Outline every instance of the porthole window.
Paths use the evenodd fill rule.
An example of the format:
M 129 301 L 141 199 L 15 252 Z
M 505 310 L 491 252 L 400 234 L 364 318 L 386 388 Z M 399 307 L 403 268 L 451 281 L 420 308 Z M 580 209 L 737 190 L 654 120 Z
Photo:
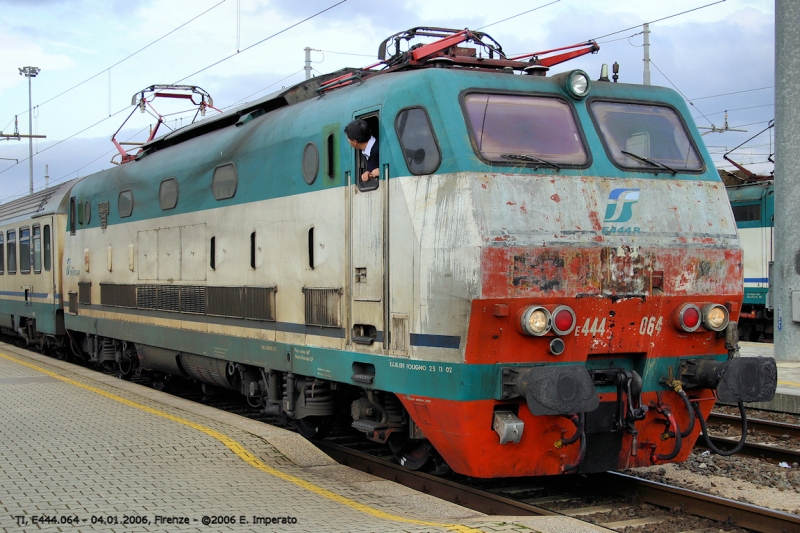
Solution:
M 305 181 L 310 185 L 315 182 L 319 169 L 319 154 L 316 146 L 313 142 L 307 144 L 304 150 L 302 160 L 302 170 Z
M 396 118 L 395 125 L 409 171 L 415 175 L 431 174 L 438 168 L 441 162 L 441 155 L 426 111 L 421 108 L 411 108 L 400 111 Z
M 212 182 L 212 191 L 216 200 L 221 200 L 231 198 L 235 195 L 237 188 L 238 180 L 236 168 L 233 163 L 229 163 L 220 166 L 215 169 Z
M 160 185 L 159 198 L 160 206 L 162 210 L 167 210 L 172 209 L 176 206 L 178 197 L 178 183 L 175 177 L 163 180 Z
M 84 222 L 87 226 L 88 225 L 91 219 L 91 205 L 89 201 L 87 200 L 84 205 Z
M 118 206 L 119 216 L 122 218 L 130 217 L 132 214 L 134 203 L 133 198 L 133 194 L 131 190 L 125 190 L 120 193 L 118 199 Z

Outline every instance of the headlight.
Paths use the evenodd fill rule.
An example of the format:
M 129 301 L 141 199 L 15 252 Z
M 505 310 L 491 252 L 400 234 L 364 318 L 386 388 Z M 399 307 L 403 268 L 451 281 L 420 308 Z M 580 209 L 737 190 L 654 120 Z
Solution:
M 566 89 L 569 94 L 575 98 L 583 98 L 590 92 L 591 83 L 588 74 L 581 70 L 574 70 L 567 76 L 566 83 Z
M 719 304 L 709 304 L 703 307 L 703 324 L 705 328 L 714 331 L 722 331 L 727 327 L 729 319 L 729 314 L 726 308 Z
M 546 309 L 539 306 L 532 306 L 525 309 L 522 314 L 520 324 L 522 331 L 526 334 L 534 336 L 541 336 L 547 333 L 551 327 L 551 313 Z

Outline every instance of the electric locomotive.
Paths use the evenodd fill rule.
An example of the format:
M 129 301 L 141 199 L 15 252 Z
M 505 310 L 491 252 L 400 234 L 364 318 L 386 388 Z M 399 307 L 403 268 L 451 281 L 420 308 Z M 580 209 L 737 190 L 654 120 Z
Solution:
M 457 473 L 484 478 L 614 470 L 686 459 L 716 398 L 737 402 L 771 399 L 777 382 L 773 359 L 736 357 L 736 323 L 742 300 L 742 252 L 727 195 L 681 97 L 669 89 L 596 80 L 578 69 L 548 76 L 549 67 L 599 48 L 594 42 L 510 59 L 487 33 L 416 27 L 388 38 L 379 49 L 380 64 L 318 77 L 148 141 L 135 155 L 121 150 L 123 164 L 64 186 L 56 217 L 60 223 L 52 258 L 61 273 L 48 296 L 64 305 L 50 311 L 59 327 L 36 334 L 41 318 L 9 300 L 21 298 L 16 277 L 0 276 L 5 289 L 0 316 L 31 327 L 31 337 L 92 361 L 116 366 L 121 377 L 148 371 L 160 385 L 175 375 L 242 392 L 252 404 L 293 419 L 303 435 L 317 435 L 341 418 L 370 440 L 389 444 L 403 465 L 417 469 L 439 456 Z M 363 157 L 347 143 L 342 128 L 357 117 L 367 121 L 380 147 L 380 177 L 362 182 Z M 144 109 L 160 89 L 148 88 L 133 98 Z M 438 40 L 401 50 L 401 45 L 422 36 Z M 5 219 L 0 226 L 7 233 L 23 223 Z

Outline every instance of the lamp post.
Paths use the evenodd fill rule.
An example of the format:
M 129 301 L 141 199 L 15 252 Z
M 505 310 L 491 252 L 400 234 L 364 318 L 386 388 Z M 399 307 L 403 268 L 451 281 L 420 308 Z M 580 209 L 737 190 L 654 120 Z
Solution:
M 31 79 L 37 76 L 41 69 L 37 67 L 27 66 L 18 69 L 20 74 L 28 78 L 29 84 L 29 190 L 30 194 L 33 194 L 33 149 L 32 142 L 33 144 L 32 119 L 32 98 Z

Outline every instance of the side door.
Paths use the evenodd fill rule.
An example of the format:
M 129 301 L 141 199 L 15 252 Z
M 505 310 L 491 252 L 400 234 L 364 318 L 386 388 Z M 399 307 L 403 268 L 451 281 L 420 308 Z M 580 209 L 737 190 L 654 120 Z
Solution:
M 365 160 L 359 149 L 355 149 L 351 158 L 350 169 L 350 238 L 351 242 L 350 303 L 350 338 L 353 343 L 375 347 L 382 347 L 385 328 L 386 252 L 388 244 L 387 239 L 386 217 L 388 165 L 380 164 L 380 176 L 363 182 L 361 176 L 365 170 Z M 379 131 L 379 109 L 358 115 L 353 118 L 366 120 L 377 143 L 381 142 Z

